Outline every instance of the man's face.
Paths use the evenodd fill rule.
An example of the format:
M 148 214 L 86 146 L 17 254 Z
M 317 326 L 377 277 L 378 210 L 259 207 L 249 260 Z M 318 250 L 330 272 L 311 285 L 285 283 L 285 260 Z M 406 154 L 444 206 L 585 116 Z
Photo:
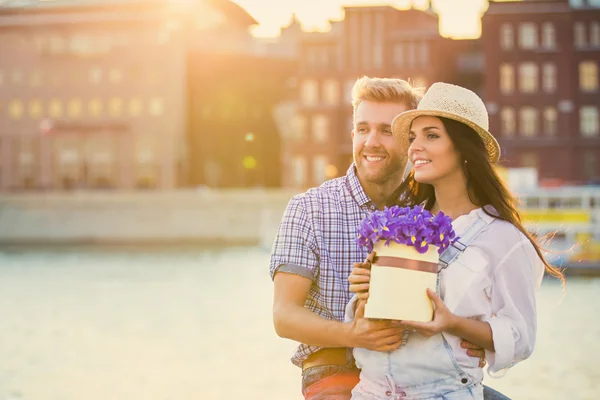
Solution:
M 363 183 L 383 184 L 403 173 L 406 166 L 407 159 L 408 141 L 392 136 L 391 123 L 395 116 L 409 109 L 408 105 L 401 103 L 381 103 L 369 101 L 363 101 L 356 108 L 354 128 L 352 133 L 353 145 L 353 156 L 358 176 Z

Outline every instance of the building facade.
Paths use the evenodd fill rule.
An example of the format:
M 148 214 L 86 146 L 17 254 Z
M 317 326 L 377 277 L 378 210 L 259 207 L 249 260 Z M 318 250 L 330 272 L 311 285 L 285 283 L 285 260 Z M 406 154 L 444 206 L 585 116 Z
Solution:
M 484 95 L 490 116 L 490 130 L 499 140 L 503 153 L 502 163 L 509 167 L 532 167 L 537 169 L 541 184 L 548 185 L 598 183 L 600 176 L 600 132 L 599 121 L 600 91 L 598 72 L 600 61 L 600 6 L 589 1 L 561 0 L 527 0 L 520 2 L 492 2 L 482 21 L 482 40 L 485 60 Z
M 302 188 L 318 185 L 328 179 L 344 174 L 352 161 L 351 133 L 353 126 L 351 92 L 356 79 L 364 75 L 376 77 L 395 77 L 408 80 L 413 84 L 426 87 L 436 81 L 478 85 L 482 67 L 476 64 L 474 76 L 463 74 L 463 80 L 459 79 L 458 55 L 468 50 L 470 41 L 458 41 L 442 38 L 439 33 L 438 16 L 429 10 L 401 10 L 388 6 L 346 7 L 344 20 L 331 22 L 331 30 L 325 33 L 306 33 L 300 40 L 298 64 L 298 103 L 293 125 L 293 134 L 282 142 L 283 160 L 283 185 Z
M 80 188 L 168 188 L 212 183 L 216 186 L 280 185 L 278 176 L 266 178 L 253 166 L 265 167 L 252 152 L 238 160 L 229 160 L 231 153 L 220 149 L 237 147 L 229 142 L 230 125 L 211 123 L 212 115 L 225 115 L 232 108 L 246 108 L 254 125 L 244 127 L 243 143 L 257 147 L 264 138 L 261 129 L 269 130 L 270 142 L 278 146 L 269 107 L 276 101 L 272 92 L 262 100 L 269 87 L 282 87 L 281 81 L 256 80 L 260 69 L 269 70 L 268 57 L 250 35 L 249 28 L 257 23 L 245 10 L 228 0 L 204 0 L 182 1 L 160 0 L 57 0 L 45 2 L 34 0 L 8 0 L 0 3 L 0 190 L 34 190 Z M 237 161 L 248 177 L 236 169 L 215 173 L 210 171 Z M 268 163 L 266 167 L 276 175 L 279 169 Z M 221 103 L 226 105 L 213 114 L 209 111 Z M 208 117 L 208 122 L 197 124 L 202 116 Z M 215 82 L 223 83 L 219 89 L 215 89 Z M 254 75 L 243 75 L 252 69 Z

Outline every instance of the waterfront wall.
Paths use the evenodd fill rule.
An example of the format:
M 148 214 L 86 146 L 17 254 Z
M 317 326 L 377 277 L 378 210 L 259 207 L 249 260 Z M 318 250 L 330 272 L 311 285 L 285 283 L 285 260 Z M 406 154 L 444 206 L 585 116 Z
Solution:
M 217 244 L 251 244 L 269 247 L 274 237 L 276 229 L 289 198 L 299 191 L 281 190 L 187 190 L 183 191 L 150 192 L 82 192 L 15 194 L 0 196 L 0 244 L 175 244 L 180 243 Z

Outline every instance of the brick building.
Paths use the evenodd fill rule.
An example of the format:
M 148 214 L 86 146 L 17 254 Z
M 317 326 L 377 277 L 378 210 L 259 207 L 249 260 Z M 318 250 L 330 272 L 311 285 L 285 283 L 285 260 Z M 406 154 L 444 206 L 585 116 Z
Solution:
M 537 167 L 542 184 L 581 183 L 597 182 L 600 177 L 600 132 L 599 121 L 600 91 L 598 73 L 600 61 L 600 5 L 591 1 L 559 0 L 526 0 L 521 2 L 492 2 L 482 21 L 482 38 L 485 62 L 484 85 L 485 98 L 490 114 L 490 130 L 498 139 L 503 151 L 504 164 L 510 167 Z
M 458 60 L 461 55 L 471 52 L 471 47 L 478 41 L 456 41 L 440 37 L 438 26 L 438 16 L 429 10 L 401 10 L 389 6 L 345 7 L 345 19 L 331 22 L 331 30 L 327 32 L 306 34 L 301 37 L 299 49 L 298 96 L 298 106 L 294 122 L 294 134 L 282 142 L 283 162 L 283 185 L 294 187 L 308 187 L 320 184 L 325 180 L 345 173 L 352 160 L 351 132 L 353 127 L 351 100 L 351 90 L 356 79 L 364 75 L 383 77 L 398 77 L 425 86 L 435 81 L 443 81 L 464 84 L 476 90 L 480 88 L 481 64 L 480 52 L 475 51 L 475 57 L 464 57 L 465 71 L 461 72 Z

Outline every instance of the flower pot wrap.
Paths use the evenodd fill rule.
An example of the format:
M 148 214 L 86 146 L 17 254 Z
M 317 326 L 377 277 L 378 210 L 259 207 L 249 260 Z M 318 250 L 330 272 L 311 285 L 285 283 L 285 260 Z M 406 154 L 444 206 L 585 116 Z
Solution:
M 435 290 L 436 286 L 439 256 L 437 246 L 430 246 L 426 253 L 421 254 L 412 246 L 391 242 L 387 247 L 384 241 L 379 241 L 374 244 L 375 257 L 371 269 L 371 277 L 368 301 L 365 306 L 365 317 L 379 319 L 406 320 L 426 322 L 432 320 L 433 314 L 433 306 L 426 293 L 427 287 Z

